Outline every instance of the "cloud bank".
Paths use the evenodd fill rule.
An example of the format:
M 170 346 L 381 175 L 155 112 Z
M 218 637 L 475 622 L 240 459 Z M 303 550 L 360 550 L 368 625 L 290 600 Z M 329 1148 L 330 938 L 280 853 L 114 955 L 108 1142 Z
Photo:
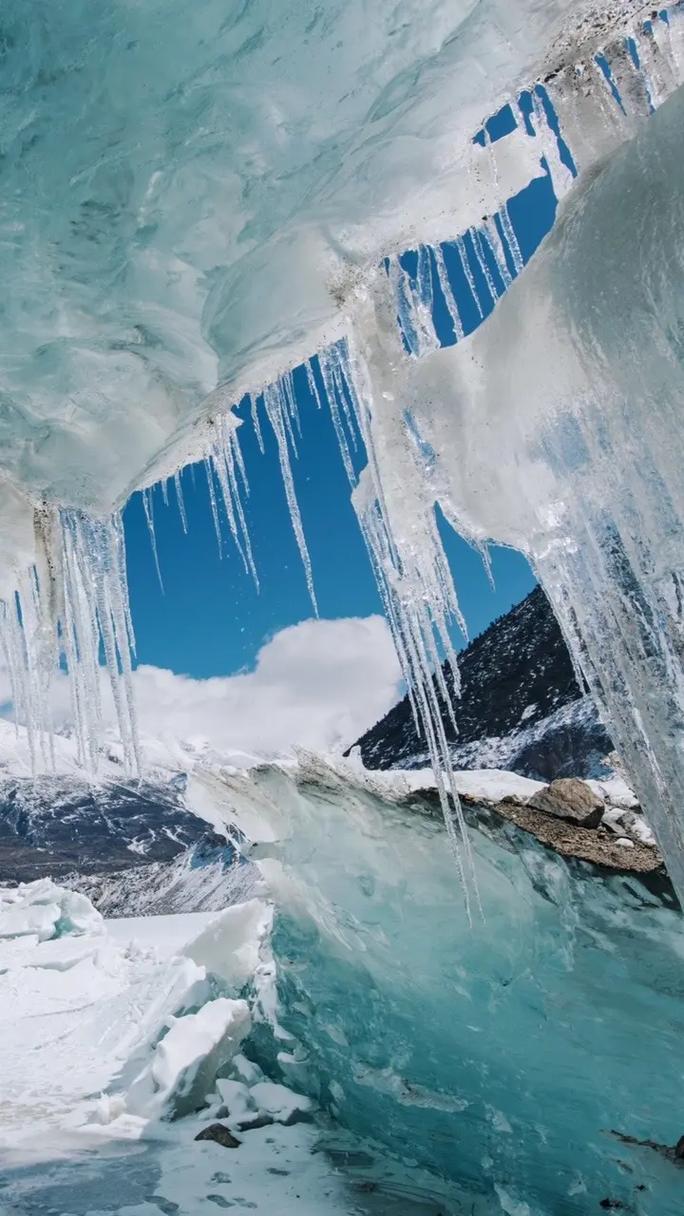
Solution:
M 362 732 L 386 713 L 399 697 L 401 675 L 388 626 L 382 617 L 377 616 L 331 620 L 308 620 L 280 631 L 261 648 L 253 671 L 232 676 L 198 679 L 153 666 L 140 665 L 133 676 L 140 735 L 170 743 L 182 742 L 200 750 L 206 748 L 239 761 L 242 756 L 271 758 L 288 754 L 297 746 L 317 751 L 342 750 L 354 742 Z M 58 727 L 69 727 L 70 709 L 65 678 L 55 680 L 55 716 Z M 113 709 L 103 673 L 103 691 L 106 717 L 113 722 Z M 0 674 L 0 700 L 9 694 L 4 672 Z

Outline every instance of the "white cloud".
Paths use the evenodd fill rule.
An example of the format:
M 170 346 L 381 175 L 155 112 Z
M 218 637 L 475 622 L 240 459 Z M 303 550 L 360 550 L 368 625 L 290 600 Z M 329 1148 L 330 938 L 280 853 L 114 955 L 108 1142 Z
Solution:
M 400 672 L 388 626 L 381 616 L 333 620 L 308 620 L 277 633 L 260 651 L 253 672 L 201 680 L 143 664 L 133 675 L 140 735 L 170 742 L 177 740 L 208 747 L 224 755 L 239 753 L 269 757 L 287 754 L 295 745 L 316 751 L 340 750 L 351 744 L 389 709 L 399 696 Z M 56 717 L 66 726 L 69 716 L 69 700 L 65 677 L 57 678 L 54 689 Z

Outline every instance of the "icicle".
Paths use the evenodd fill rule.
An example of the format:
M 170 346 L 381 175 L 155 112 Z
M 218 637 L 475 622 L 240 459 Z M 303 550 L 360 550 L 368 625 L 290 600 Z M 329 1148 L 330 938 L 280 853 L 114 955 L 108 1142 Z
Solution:
M 433 311 L 432 275 L 429 251 L 425 246 L 420 246 L 417 252 L 417 269 L 415 287 L 397 256 L 389 258 L 389 276 L 392 286 L 399 319 L 406 343 L 411 353 L 417 356 L 439 348 L 439 342 L 434 329 Z
M 309 390 L 316 403 L 317 408 L 320 410 L 322 407 L 319 393 L 315 378 L 311 359 L 308 359 L 305 364 L 306 373 Z
M 493 592 L 496 590 L 490 553 L 488 544 L 485 542 L 479 542 L 476 546 L 481 558 L 490 588 Z
M 444 711 L 456 726 L 453 703 L 442 669 L 442 653 L 454 671 L 454 689 L 459 690 L 457 665 L 450 638 L 448 619 L 455 619 L 466 634 L 449 569 L 439 538 L 434 512 L 417 521 L 421 541 L 400 540 L 392 527 L 375 448 L 372 411 L 365 386 L 368 376 L 362 370 L 358 379 L 352 370 L 362 368 L 358 351 L 352 360 L 347 343 L 339 343 L 336 354 L 340 378 L 344 381 L 370 461 L 353 495 L 353 502 L 371 561 L 404 674 L 417 726 L 426 741 L 436 777 L 438 793 L 450 844 L 456 857 L 469 917 L 472 891 L 476 890 L 469 844 L 451 766 L 449 748 L 441 718 Z M 416 457 L 420 460 L 421 444 L 411 445 Z M 414 329 L 413 318 L 408 315 L 407 324 Z
M 311 563 L 302 524 L 300 512 L 295 490 L 288 444 L 288 435 L 294 442 L 288 427 L 289 410 L 281 382 L 280 381 L 264 389 L 263 398 L 267 415 L 276 439 L 282 476 L 292 525 L 304 568 L 307 587 L 316 617 L 318 613 Z
M 176 495 L 178 509 L 184 534 L 188 533 L 188 525 L 181 481 L 181 471 L 177 470 L 174 475 L 174 484 Z
M 646 115 L 652 112 L 652 105 L 644 75 L 635 63 L 629 38 L 621 38 L 606 50 L 606 59 L 622 105 L 628 116 L 637 115 Z
M 609 96 L 619 109 L 622 114 L 626 116 L 626 111 L 609 62 L 604 55 L 599 54 L 594 57 L 592 63 L 604 88 Z
M 335 390 L 342 409 L 342 414 L 346 427 L 347 434 L 351 449 L 357 450 L 358 446 L 357 435 L 357 427 L 354 420 L 350 389 L 343 370 L 344 356 L 340 342 L 333 347 L 334 356 L 332 360 L 332 373 Z
M 499 294 L 488 266 L 481 240 L 479 231 L 475 229 L 471 229 L 469 233 L 477 261 L 485 281 L 493 303 L 498 299 Z
M 249 495 L 249 486 L 246 468 L 242 451 L 239 439 L 239 427 L 231 427 L 228 441 L 232 450 L 234 464 L 240 474 L 245 494 Z
M 556 136 L 549 125 L 545 106 L 537 88 L 530 93 L 533 107 L 533 121 L 536 137 L 539 142 L 543 158 L 546 164 L 555 196 L 559 200 L 565 196 L 573 181 L 573 174 L 561 159 L 559 146 Z M 506 228 L 502 229 L 506 235 Z
M 356 480 L 349 445 L 340 414 L 338 399 L 333 369 L 335 356 L 334 347 L 320 353 L 319 362 L 325 393 L 345 471 L 350 484 L 353 488 Z
M 164 587 L 158 555 L 154 520 L 152 488 L 146 488 L 142 490 L 141 495 L 154 562 L 159 583 L 162 593 L 164 593 Z
M 204 459 L 204 464 L 207 481 L 210 503 L 211 512 L 218 546 L 219 556 L 222 557 L 222 538 L 221 529 L 215 490 L 213 466 L 210 458 L 208 454 Z
M 465 242 L 462 236 L 458 236 L 455 242 L 459 255 L 463 270 L 475 304 L 480 319 L 483 319 L 484 313 L 480 301 L 471 267 Z
M 281 383 L 286 403 L 288 408 L 287 413 L 292 422 L 297 433 L 300 438 L 302 433 L 301 428 L 301 421 L 300 417 L 294 389 L 293 375 L 292 371 L 287 371 L 281 377 Z M 297 452 L 293 442 L 293 449 L 297 455 Z
M 452 289 L 447 270 L 442 246 L 438 244 L 433 249 L 438 278 L 443 297 L 449 314 L 457 341 L 463 340 L 464 332 L 457 303 Z
M 645 25 L 642 39 L 638 42 L 639 56 L 648 73 L 649 89 L 653 103 L 657 109 L 677 86 L 678 82 L 670 52 L 670 43 L 667 35 L 668 25 L 659 18 Z
M 99 712 L 99 645 L 103 647 L 122 745 L 124 768 L 130 772 L 140 772 L 140 761 L 132 684 L 132 629 L 127 604 L 122 525 L 118 516 L 98 521 L 78 512 L 59 511 L 63 537 L 62 559 L 65 599 L 69 601 L 69 622 L 73 632 L 67 652 L 77 664 L 70 678 L 80 682 L 81 722 L 87 714 L 81 746 L 82 753 L 94 762 L 99 742 L 99 722 L 93 720 Z
M 490 216 L 485 222 L 485 230 L 482 234 L 483 239 L 487 241 L 487 246 L 495 262 L 505 290 L 512 284 L 512 277 L 508 265 L 504 245 L 495 221 Z
M 251 417 L 255 432 L 259 449 L 263 456 L 265 453 L 265 449 L 258 411 L 258 400 L 256 394 L 250 394 L 249 397 Z
M 23 575 L 12 601 L 0 605 L 0 637 L 10 675 L 16 722 L 25 726 L 32 771 L 54 769 L 54 725 L 51 712 L 51 684 L 62 663 L 68 674 L 78 761 L 90 774 L 96 774 L 102 739 L 102 725 L 100 647 L 104 652 L 122 745 L 124 771 L 139 773 L 140 763 L 132 685 L 132 655 L 134 640 L 128 600 L 122 521 L 118 515 L 97 521 L 79 512 L 43 509 L 37 513 L 37 563 Z
M 516 275 L 520 274 L 523 268 L 523 260 L 516 235 L 510 218 L 507 201 L 503 205 L 499 213 L 500 220 L 505 239 L 507 243 L 512 259 Z
M 667 44 L 668 52 L 668 59 L 672 67 L 673 77 L 676 84 L 681 84 L 684 78 L 684 18 L 680 5 L 668 10 L 661 16 L 661 20 L 666 29 L 665 38 L 657 23 L 655 27 L 656 36 L 661 47 Z
M 240 471 L 245 492 L 247 492 L 246 472 L 238 442 L 233 418 L 228 414 L 215 419 L 215 437 L 209 455 L 210 463 L 219 485 L 230 531 L 246 570 L 252 577 L 258 590 L 259 583 L 252 552 L 251 542 L 244 513 L 236 470 Z M 213 476 L 211 482 L 213 488 Z

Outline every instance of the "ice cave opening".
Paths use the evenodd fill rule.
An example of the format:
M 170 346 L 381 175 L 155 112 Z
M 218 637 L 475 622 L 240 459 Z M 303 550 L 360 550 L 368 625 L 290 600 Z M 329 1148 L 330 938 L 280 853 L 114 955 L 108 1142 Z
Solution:
M 291 368 L 303 366 L 311 392 L 331 410 L 360 523 L 438 781 L 442 808 L 469 899 L 474 895 L 467 838 L 438 713 L 440 657 L 450 651 L 459 602 L 435 523 L 435 502 L 462 534 L 483 547 L 493 538 L 528 553 L 650 814 L 677 888 L 683 892 L 681 470 L 676 407 L 681 395 L 681 158 L 678 145 L 684 22 L 679 3 L 653 12 L 633 3 L 593 10 L 559 1 L 547 6 L 520 4 L 515 28 L 501 5 L 431 5 L 433 20 L 413 23 L 409 39 L 383 9 L 366 44 L 352 37 L 358 6 L 332 5 L 306 92 L 297 87 L 299 62 L 317 36 L 293 5 L 280 15 L 293 62 L 275 78 L 254 11 L 223 18 L 220 4 L 206 4 L 175 89 L 168 75 L 182 22 L 165 21 L 155 4 L 133 17 L 116 3 L 97 16 L 97 39 L 85 37 L 80 4 L 43 15 L 28 62 L 20 53 L 21 11 L 10 11 L 4 47 L 9 93 L 7 247 L 16 308 L 6 316 L 5 443 L 2 458 L 3 564 L 1 630 L 17 714 L 29 729 L 36 768 L 50 766 L 49 682 L 57 665 L 69 668 L 81 763 L 92 770 L 99 754 L 99 664 L 108 667 L 127 768 L 139 765 L 130 675 L 133 638 L 118 510 L 133 488 L 146 489 L 190 459 L 206 460 L 217 528 L 224 519 L 245 565 L 257 576 L 244 516 L 245 471 L 230 403 L 250 392 L 256 426 L 270 425 L 276 437 L 291 518 L 315 609 L 315 584 L 290 469 L 298 419 Z M 516 222 L 516 202 L 530 189 L 553 232 L 527 268 L 536 240 Z M 205 49 L 212 39 L 236 69 L 231 79 Z M 350 450 L 360 436 L 368 462 L 359 477 Z M 228 138 L 219 118 L 229 100 L 238 116 Z M 312 119 L 309 97 L 317 88 L 327 107 Z M 56 131 L 67 154 L 54 156 L 45 141 Z M 257 67 L 264 70 L 258 97 L 247 86 Z M 77 138 L 85 116 L 91 145 Z
M 684 386 L 684 0 L 656 9 L 630 0 L 242 0 L 105 0 L 7 1 L 0 22 L 0 266 L 4 274 L 0 366 L 0 648 L 27 762 L 18 777 L 0 756 L 14 865 L 0 885 L 3 1212 L 190 1216 L 222 1209 L 294 1216 L 585 1216 L 592 1210 L 671 1216 L 681 1211 L 681 908 L 684 904 L 684 488 L 680 417 Z M 257 585 L 262 576 L 246 503 L 260 488 L 243 440 L 272 449 L 313 614 L 320 594 L 296 477 L 306 409 L 326 417 L 398 657 L 420 746 L 420 769 L 366 770 L 358 757 L 312 755 L 237 769 L 220 758 L 146 772 L 135 713 L 135 618 L 129 603 L 123 510 L 136 494 L 158 578 L 166 577 L 155 529 L 162 498 L 188 529 L 183 469 L 202 479 L 218 543 Z M 456 771 L 451 743 L 459 720 L 459 571 L 448 562 L 447 528 L 471 544 L 487 567 L 492 543 L 522 552 L 542 583 L 568 646 L 579 685 L 590 692 L 634 784 L 624 805 L 601 800 L 597 824 L 637 820 L 642 833 L 569 852 L 526 827 L 530 775 Z M 70 699 L 68 739 L 54 716 L 55 672 Z M 119 742 L 106 734 L 111 701 Z

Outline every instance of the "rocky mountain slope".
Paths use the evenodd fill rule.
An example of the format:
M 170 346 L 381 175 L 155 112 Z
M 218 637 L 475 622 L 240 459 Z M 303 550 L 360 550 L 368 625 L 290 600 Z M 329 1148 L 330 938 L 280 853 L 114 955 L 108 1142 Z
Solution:
M 82 874 L 104 873 L 156 862 L 169 862 L 201 838 L 208 826 L 185 807 L 182 797 L 183 776 L 167 781 L 104 781 L 96 785 L 71 773 L 36 778 L 3 776 L 0 780 L 0 871 L 4 881 L 31 880 L 48 875 L 56 879 L 75 870 Z
M 184 802 L 185 774 L 142 781 L 104 780 L 95 784 L 71 772 L 47 777 L 4 776 L 0 778 L 0 882 L 12 884 L 50 877 L 88 895 L 102 913 L 112 916 L 220 909 L 249 893 L 254 885 L 254 868 L 242 861 L 228 834 L 219 835 Z
M 228 840 L 208 830 L 197 842 L 170 861 L 159 860 L 136 866 L 125 865 L 116 871 L 85 874 L 76 872 L 65 876 L 64 880 L 69 887 L 88 896 L 98 910 L 107 917 L 164 915 L 182 912 L 206 912 L 217 911 L 252 896 L 259 885 L 259 874 L 255 866 L 242 858 Z
M 538 586 L 522 601 L 470 643 L 458 659 L 463 690 L 455 708 L 459 729 L 457 736 L 445 711 L 444 720 L 456 768 L 499 767 L 544 781 L 563 776 L 596 777 L 605 773 L 604 759 L 613 745 L 598 717 L 594 704 L 578 685 L 564 639 L 542 589 Z M 418 768 L 429 762 L 425 743 L 418 733 L 407 696 L 358 741 L 362 760 L 368 768 Z M 445 665 L 446 685 L 453 691 L 453 675 Z

